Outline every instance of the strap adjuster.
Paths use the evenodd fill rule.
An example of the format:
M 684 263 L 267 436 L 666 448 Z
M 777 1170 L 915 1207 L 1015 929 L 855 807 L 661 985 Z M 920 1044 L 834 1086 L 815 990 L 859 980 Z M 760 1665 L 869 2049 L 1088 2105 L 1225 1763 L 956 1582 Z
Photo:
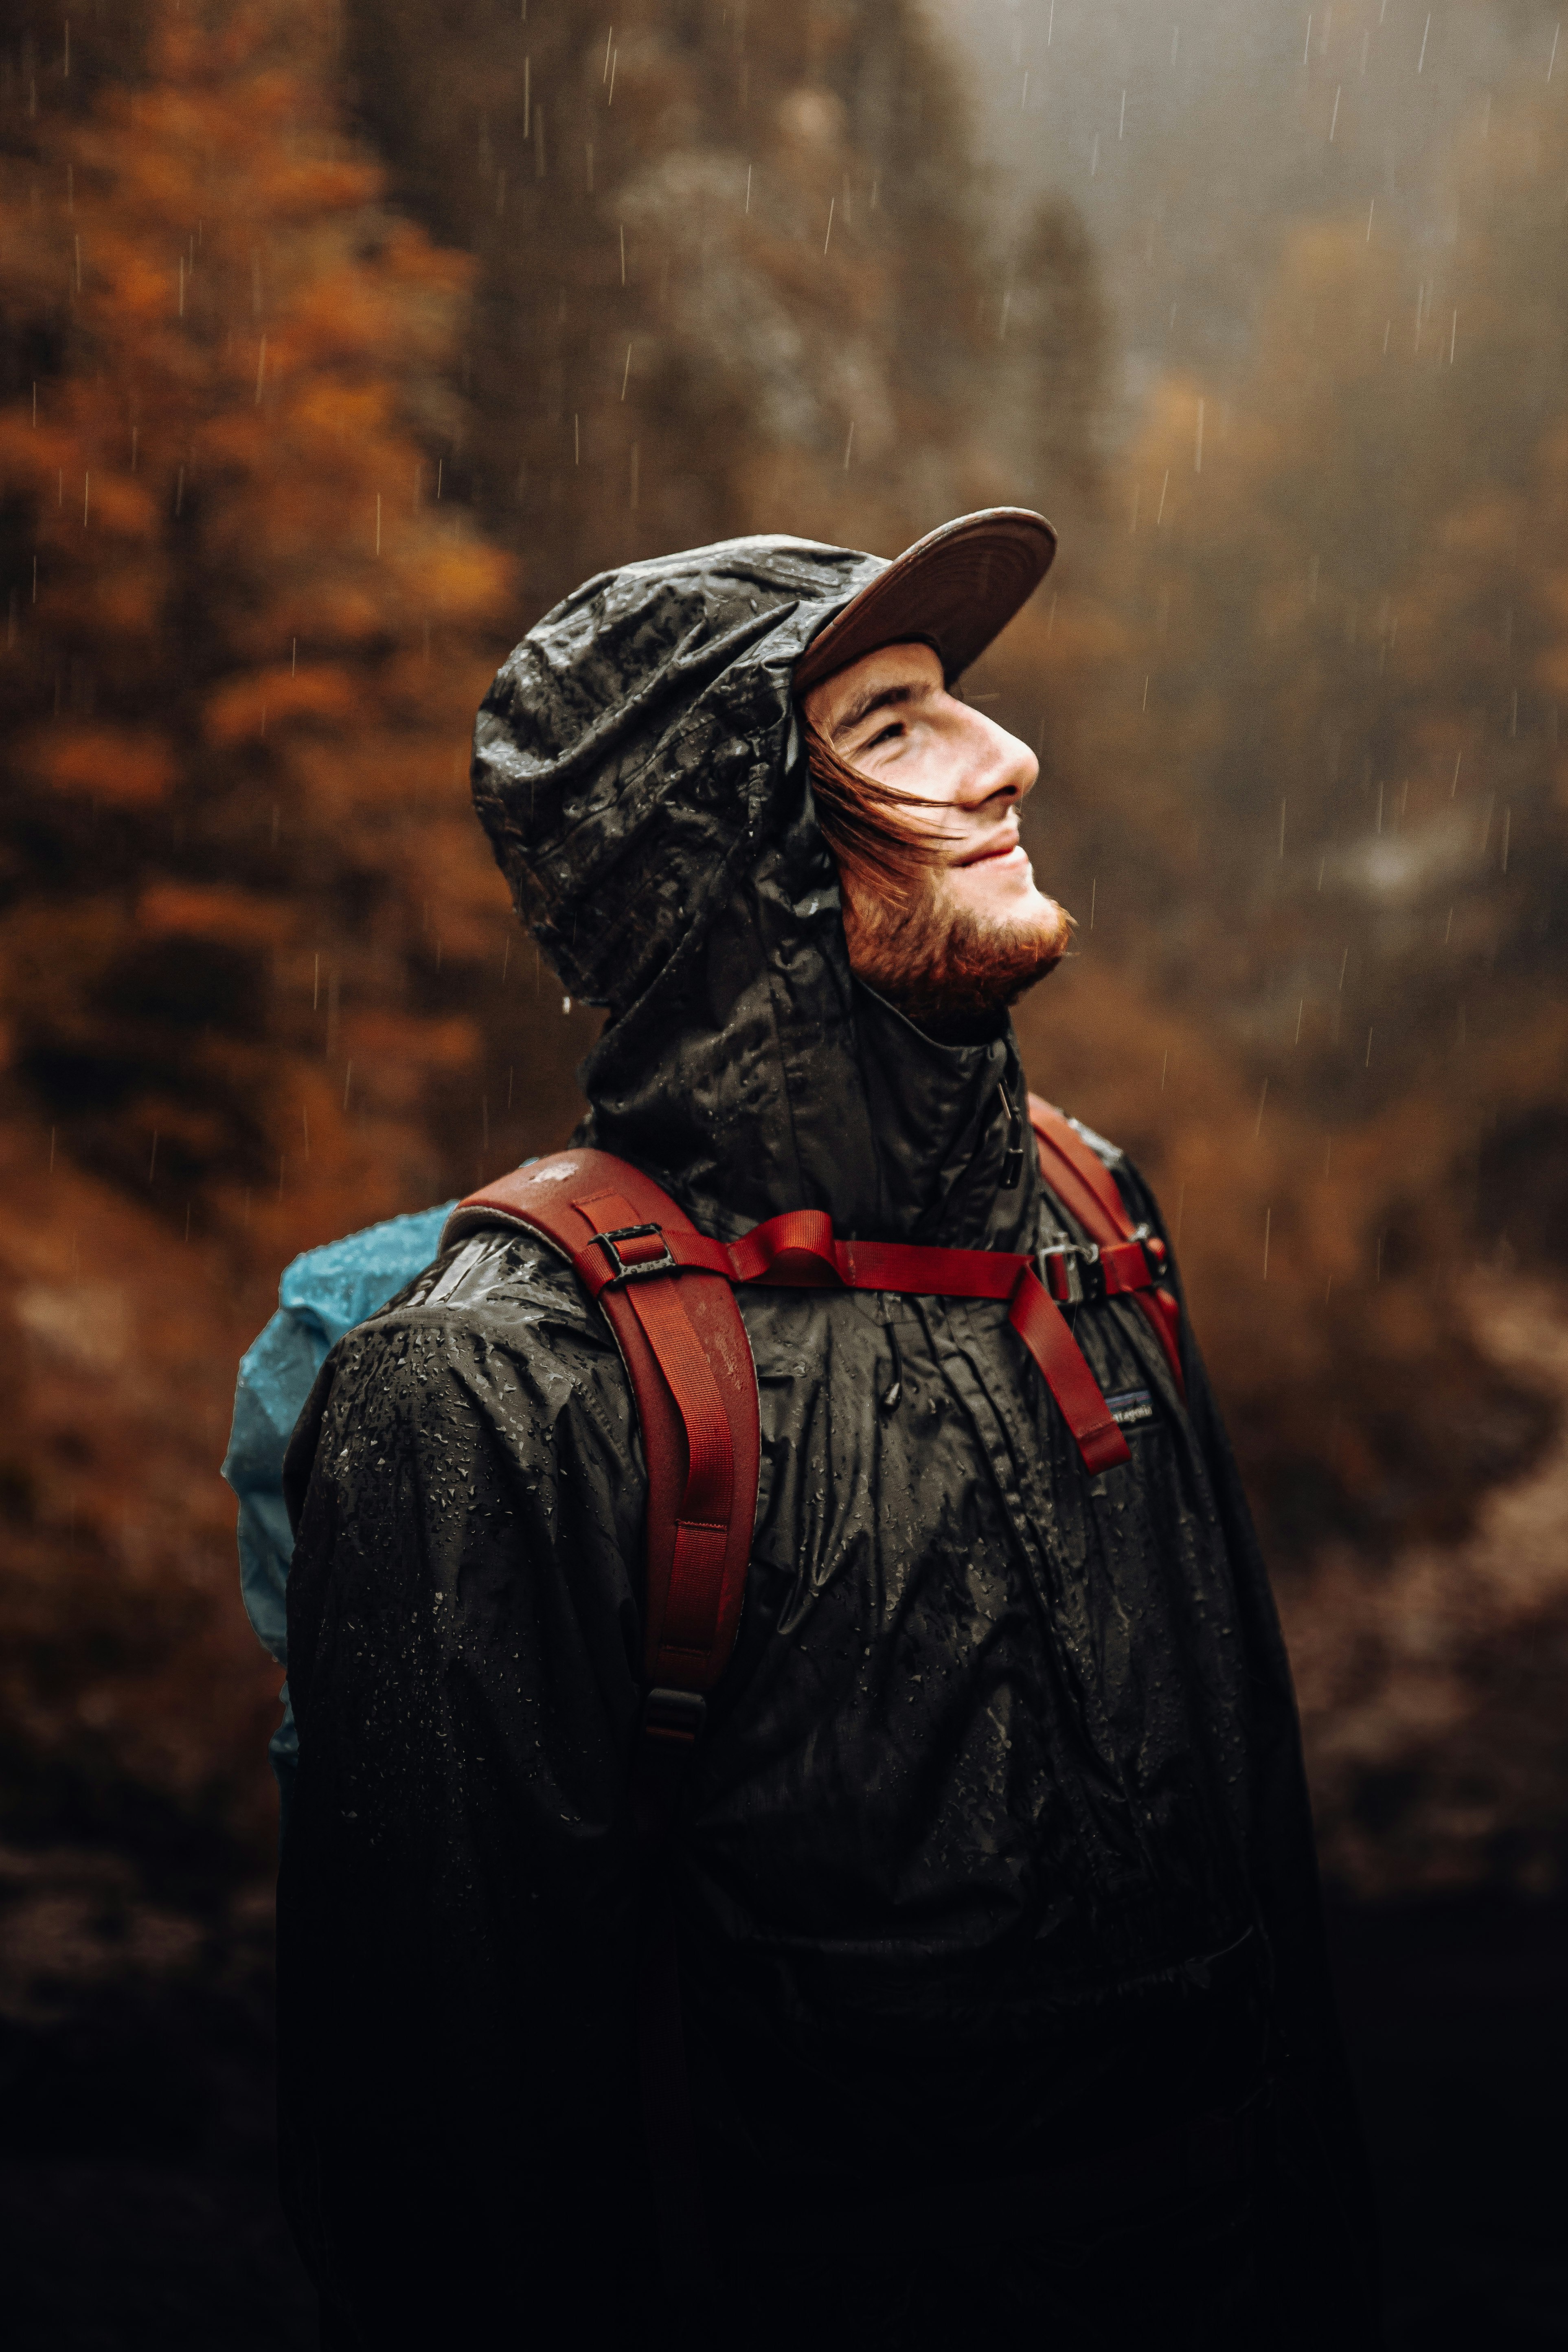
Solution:
M 1041 1247 L 1036 1254 L 1037 1275 L 1047 1294 L 1059 1304 L 1077 1305 L 1102 1300 L 1106 1295 L 1104 1276 L 1100 1265 L 1100 1245 L 1095 1242 L 1080 1243 L 1066 1240 Z M 1058 1261 L 1060 1287 L 1053 1277 L 1052 1260 Z
M 606 1286 L 679 1271 L 679 1265 L 661 1226 L 654 1223 L 622 1227 L 595 1234 L 592 1241 L 603 1245 L 609 1258 L 613 1270 Z M 616 1244 L 621 1243 L 657 1235 L 660 1244 L 661 1255 L 654 1259 L 627 1261 Z
M 645 1696 L 642 1716 L 642 1727 L 645 1738 L 689 1744 L 694 1742 L 705 1725 L 707 1700 L 699 1693 L 656 1685 Z

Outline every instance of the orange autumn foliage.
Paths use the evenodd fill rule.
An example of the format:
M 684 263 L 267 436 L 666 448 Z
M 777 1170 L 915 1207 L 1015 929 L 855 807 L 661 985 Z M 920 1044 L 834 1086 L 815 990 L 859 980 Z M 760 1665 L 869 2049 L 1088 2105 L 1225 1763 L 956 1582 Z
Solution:
M 0 675 L 5 769 L 0 1005 L 4 1019 L 0 1493 L 7 1519 L 0 1618 L 9 1744 L 0 1764 L 22 1809 L 136 1802 L 261 1829 L 264 1727 L 276 1682 L 236 1605 L 230 1505 L 216 1478 L 237 1354 L 268 1311 L 279 1265 L 300 1246 L 448 1192 L 447 1151 L 472 1181 L 489 1126 L 486 1024 L 512 920 L 462 788 L 471 713 L 510 628 L 510 559 L 485 542 L 439 479 L 462 419 L 445 376 L 466 303 L 470 265 L 382 208 L 380 168 L 342 131 L 321 12 L 276 0 L 206 11 L 153 6 L 143 79 L 102 82 L 86 108 L 44 103 L 0 176 L 0 306 L 35 378 L 0 411 L 0 547 L 8 622 Z M 557 1131 L 568 1098 L 560 1050 L 488 1164 Z

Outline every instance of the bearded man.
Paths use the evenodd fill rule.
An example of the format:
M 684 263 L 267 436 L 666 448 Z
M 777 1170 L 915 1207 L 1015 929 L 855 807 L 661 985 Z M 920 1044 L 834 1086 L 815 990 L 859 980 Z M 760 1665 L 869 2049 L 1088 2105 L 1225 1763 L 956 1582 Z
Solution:
M 641 1719 L 645 1458 L 633 1390 L 604 1316 L 565 1256 L 526 1231 L 471 1229 L 330 1355 L 292 1443 L 289 1660 L 300 1744 L 279 1892 L 285 2187 L 333 2346 L 643 2345 L 1340 2347 L 1375 2340 L 1359 2154 L 1331 2009 L 1289 1672 L 1243 1495 L 1184 1317 L 1082 1283 L 1070 1336 L 1122 1433 L 1095 1468 L 998 1297 L 754 1286 L 737 1291 L 760 1395 L 761 1471 L 738 1641 L 694 1748 L 662 1869 L 674 1915 L 695 2168 L 712 2266 L 661 2278 L 653 2190 L 670 2155 L 638 2098 L 634 2009 L 645 1895 L 627 1773 Z M 1037 760 L 956 691 L 960 676 L 1038 585 L 1056 542 L 1040 516 L 1001 509 L 951 523 L 893 562 L 784 537 L 741 540 L 602 574 L 540 621 L 508 660 L 479 715 L 473 777 L 479 811 L 524 917 L 568 990 L 609 1012 L 583 1077 L 591 1110 L 578 1140 L 633 1163 L 721 1244 L 787 1211 L 816 1210 L 840 1240 L 1094 1265 L 1082 1195 L 1047 1186 L 1025 1141 L 1026 1089 L 1008 1009 L 1065 952 L 1069 921 L 1037 885 L 1018 829 Z M 1152 1198 L 1116 1149 L 1080 1129 L 1076 1144 L 1168 1290 L 1176 1279 Z

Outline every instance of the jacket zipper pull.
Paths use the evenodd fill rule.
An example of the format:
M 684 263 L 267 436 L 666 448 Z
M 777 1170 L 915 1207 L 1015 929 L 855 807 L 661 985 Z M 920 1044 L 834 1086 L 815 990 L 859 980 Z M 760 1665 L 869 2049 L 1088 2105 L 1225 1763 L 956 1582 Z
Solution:
M 886 1325 L 891 1350 L 894 1376 L 892 1382 L 880 1400 L 883 1409 L 889 1411 L 896 1409 L 900 1400 L 903 1383 L 903 1374 L 896 1328 L 889 1317 Z
M 1024 1129 L 1022 1118 L 1008 1092 L 1005 1082 L 1000 1082 L 998 1091 L 1009 1121 L 1009 1131 L 1000 1180 L 1000 1189 L 1016 1190 L 1021 1181 L 1024 1164 Z

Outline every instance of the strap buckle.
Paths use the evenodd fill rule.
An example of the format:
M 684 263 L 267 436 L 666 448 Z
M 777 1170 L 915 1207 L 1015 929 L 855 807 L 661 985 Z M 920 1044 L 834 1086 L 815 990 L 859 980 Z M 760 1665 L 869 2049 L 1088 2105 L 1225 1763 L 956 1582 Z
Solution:
M 1065 1240 L 1040 1247 L 1036 1254 L 1037 1275 L 1047 1294 L 1059 1304 L 1074 1306 L 1103 1300 L 1106 1295 L 1104 1275 L 1100 1264 L 1101 1248 L 1096 1242 L 1079 1243 Z M 1049 1261 L 1059 1260 L 1061 1288 L 1058 1287 Z
M 592 1239 L 605 1247 L 613 1269 L 607 1286 L 679 1271 L 679 1265 L 658 1223 L 649 1223 L 614 1229 L 595 1234 Z M 616 1245 L 620 1243 L 656 1235 L 660 1242 L 661 1256 L 645 1261 L 625 1259 Z
M 642 1727 L 646 1738 L 689 1744 L 695 1741 L 702 1729 L 706 1716 L 707 1700 L 699 1693 L 658 1685 L 647 1690 L 643 1705 Z

